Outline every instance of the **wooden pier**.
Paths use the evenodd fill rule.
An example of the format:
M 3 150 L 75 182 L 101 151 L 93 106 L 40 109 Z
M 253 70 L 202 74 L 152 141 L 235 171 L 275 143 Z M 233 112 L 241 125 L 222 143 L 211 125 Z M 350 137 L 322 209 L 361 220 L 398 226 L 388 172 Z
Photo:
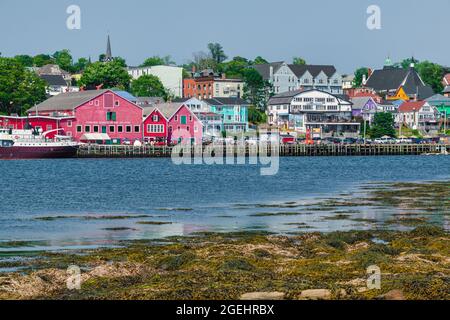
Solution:
M 295 156 L 375 156 L 398 155 L 416 155 L 450 153 L 450 145 L 434 144 L 391 144 L 387 145 L 383 144 L 378 145 L 374 144 L 368 145 L 361 144 L 343 145 L 334 144 L 326 145 L 316 145 L 293 144 L 279 146 L 279 155 L 284 157 Z M 120 145 L 83 145 L 78 152 L 78 158 L 156 158 L 171 157 L 173 147 L 163 146 L 143 146 L 139 147 Z M 223 152 L 223 156 L 258 155 L 257 146 L 231 145 L 226 148 Z M 203 153 L 205 147 L 197 146 L 191 149 L 192 155 L 199 155 Z

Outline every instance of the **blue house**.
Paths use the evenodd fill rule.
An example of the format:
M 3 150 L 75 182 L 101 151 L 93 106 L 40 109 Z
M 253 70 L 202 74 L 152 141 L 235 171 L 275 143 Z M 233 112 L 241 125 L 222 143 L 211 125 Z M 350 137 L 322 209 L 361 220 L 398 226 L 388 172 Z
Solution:
M 244 132 L 248 131 L 249 127 L 248 120 L 248 108 L 250 104 L 246 101 L 240 98 L 214 98 L 210 99 L 204 99 L 203 101 L 208 105 L 211 112 L 221 115 L 223 120 L 223 125 L 224 131 L 232 133 Z

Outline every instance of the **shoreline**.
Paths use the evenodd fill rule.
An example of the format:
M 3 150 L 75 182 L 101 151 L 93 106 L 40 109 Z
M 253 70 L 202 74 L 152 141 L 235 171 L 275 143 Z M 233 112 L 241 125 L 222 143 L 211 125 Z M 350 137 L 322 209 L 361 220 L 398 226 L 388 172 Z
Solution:
M 374 207 L 381 205 L 392 210 L 403 209 L 401 213 L 384 222 L 383 228 L 373 227 L 369 230 L 356 231 L 310 232 L 306 224 L 299 222 L 295 225 L 299 232 L 289 235 L 279 235 L 263 231 L 244 231 L 224 233 L 203 232 L 185 236 L 175 236 L 152 240 L 119 241 L 122 247 L 91 249 L 61 252 L 42 252 L 32 260 L 3 263 L 3 267 L 21 267 L 16 272 L 0 273 L 0 299 L 140 299 L 161 300 L 172 299 L 183 300 L 187 299 L 228 300 L 268 295 L 291 299 L 450 299 L 450 231 L 444 228 L 450 212 L 450 190 L 448 180 L 417 183 L 410 182 L 377 184 L 370 187 L 364 202 L 371 202 Z M 324 209 L 335 211 L 331 219 L 348 219 L 347 214 L 335 212 L 342 206 L 353 207 L 359 199 L 324 200 L 322 204 Z M 81 290 L 67 290 L 67 268 L 72 265 L 80 266 L 82 283 Z M 381 289 L 367 289 L 367 268 L 375 264 L 381 270 Z M 392 230 L 396 225 L 402 225 L 406 231 Z M 360 223 L 371 225 L 372 221 L 361 219 Z

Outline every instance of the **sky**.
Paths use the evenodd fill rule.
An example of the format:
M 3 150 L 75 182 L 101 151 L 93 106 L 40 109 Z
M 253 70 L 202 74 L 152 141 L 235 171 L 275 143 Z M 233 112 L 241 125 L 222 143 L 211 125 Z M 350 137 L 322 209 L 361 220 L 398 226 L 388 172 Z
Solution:
M 278 0 L 274 1 L 260 0 L 129 0 L 125 1 L 101 0 L 0 0 L 0 51 L 4 57 L 25 54 L 51 53 L 63 49 L 69 49 L 75 58 L 91 56 L 94 61 L 106 50 L 106 40 L 108 32 L 111 37 L 113 55 L 124 57 L 129 65 L 139 65 L 145 58 L 155 55 L 170 55 L 179 64 L 189 62 L 194 52 L 207 51 L 207 44 L 211 42 L 221 43 L 228 57 L 241 56 L 252 59 L 259 55 L 270 61 L 291 61 L 294 56 L 303 57 L 309 64 L 334 64 L 341 74 L 352 73 L 357 68 L 363 66 L 375 68 L 381 67 L 388 56 L 395 62 L 412 56 L 420 60 L 429 60 L 450 67 L 450 42 L 447 36 L 448 16 L 450 12 L 450 0 Z M 81 12 L 81 30 L 69 30 L 65 24 L 70 14 L 65 12 L 70 5 L 79 5 Z M 381 15 L 381 29 L 370 30 L 367 26 L 367 8 L 371 5 L 378 5 Z

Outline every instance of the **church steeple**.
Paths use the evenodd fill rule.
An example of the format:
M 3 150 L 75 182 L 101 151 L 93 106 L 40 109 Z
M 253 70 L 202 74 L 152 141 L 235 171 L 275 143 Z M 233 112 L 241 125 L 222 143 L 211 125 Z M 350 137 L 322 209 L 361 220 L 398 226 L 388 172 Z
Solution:
M 113 58 L 112 54 L 110 38 L 109 33 L 107 39 L 107 44 L 106 53 L 104 57 L 104 62 L 109 62 L 113 60 Z

